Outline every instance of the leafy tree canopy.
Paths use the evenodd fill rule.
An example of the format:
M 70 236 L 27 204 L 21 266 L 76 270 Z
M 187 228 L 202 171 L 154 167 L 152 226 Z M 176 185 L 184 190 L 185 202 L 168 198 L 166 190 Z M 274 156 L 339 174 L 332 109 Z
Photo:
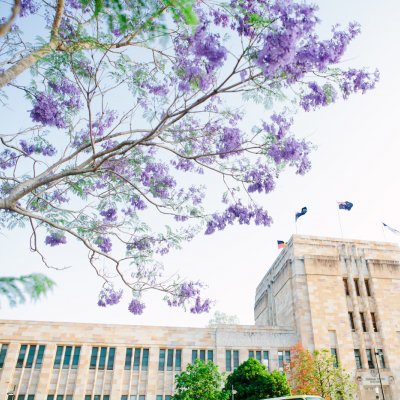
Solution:
M 235 399 L 238 400 L 257 400 L 287 395 L 290 395 L 290 389 L 284 373 L 278 371 L 268 372 L 263 364 L 253 358 L 251 358 L 239 365 L 237 369 L 228 376 L 226 385 L 225 387 L 226 391 L 236 390 Z
M 170 307 L 184 307 L 195 313 L 208 312 L 211 301 L 201 296 L 202 283 L 163 276 L 162 255 L 177 248 L 200 232 L 210 235 L 233 224 L 271 225 L 273 219 L 261 205 L 260 196 L 274 190 L 279 175 L 287 166 L 304 175 L 310 168 L 311 143 L 292 134 L 293 115 L 297 110 L 310 111 L 374 87 L 379 75 L 340 64 L 347 47 L 360 32 L 359 24 L 353 23 L 346 27 L 335 26 L 328 38 L 317 36 L 318 8 L 302 1 L 235 1 L 226 2 L 179 0 L 14 0 L 9 7 L 1 7 L 0 38 L 0 87 L 4 125 L 0 137 L 0 229 L 14 229 L 25 225 L 31 232 L 31 248 L 47 263 L 46 247 L 66 246 L 74 239 L 87 249 L 89 262 L 103 283 L 98 300 L 99 307 L 111 306 L 122 301 L 122 286 L 130 290 L 128 310 L 140 315 L 145 307 L 143 293 L 156 289 Z M 274 109 L 248 128 L 247 111 L 258 103 Z M 206 190 L 212 176 L 221 180 L 219 189 Z
M 229 393 L 223 391 L 224 379 L 220 373 L 217 366 L 210 361 L 206 363 L 198 359 L 193 364 L 189 364 L 186 370 L 179 375 L 176 375 L 175 392 L 171 400 L 228 400 Z

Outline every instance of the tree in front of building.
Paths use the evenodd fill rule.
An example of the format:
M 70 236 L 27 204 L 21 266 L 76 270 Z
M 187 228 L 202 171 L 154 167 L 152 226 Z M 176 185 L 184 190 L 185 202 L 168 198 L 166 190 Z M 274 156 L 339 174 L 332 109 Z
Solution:
M 223 312 L 219 311 L 215 311 L 215 312 L 212 318 L 208 321 L 208 326 L 223 325 L 235 324 L 239 324 L 239 318 L 235 315 L 229 315 Z
M 325 349 L 312 352 L 302 347 L 300 343 L 291 350 L 292 358 L 291 362 L 288 366 L 286 371 L 292 394 L 308 394 L 319 395 L 328 400 L 349 400 L 353 399 L 355 390 L 355 385 L 350 375 L 341 366 L 336 357 L 331 354 L 330 351 Z
M 192 364 L 188 364 L 187 370 L 176 376 L 176 386 L 175 393 L 172 397 L 172 400 L 228 400 L 229 393 L 223 390 L 225 381 L 223 375 L 219 372 L 218 367 L 211 361 L 205 362 L 198 359 Z
M 225 388 L 228 392 L 232 393 L 232 389 L 236 391 L 235 396 L 235 400 L 257 400 L 279 396 L 290 395 L 290 389 L 285 374 L 278 371 L 268 372 L 263 364 L 253 358 L 251 358 L 239 365 L 239 366 L 233 373 L 228 376 Z

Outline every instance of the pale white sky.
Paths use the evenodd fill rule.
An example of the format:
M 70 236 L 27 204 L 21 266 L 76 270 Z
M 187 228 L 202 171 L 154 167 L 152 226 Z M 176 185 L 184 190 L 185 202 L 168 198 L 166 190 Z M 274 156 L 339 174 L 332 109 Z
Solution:
M 294 131 L 319 146 L 312 156 L 313 168 L 305 177 L 297 176 L 289 171 L 283 174 L 274 193 L 259 198 L 275 220 L 271 228 L 251 227 L 232 227 L 211 236 L 200 235 L 181 251 L 172 253 L 165 258 L 166 269 L 172 272 L 178 271 L 181 275 L 205 281 L 209 284 L 208 295 L 216 301 L 215 309 L 237 315 L 242 323 L 252 324 L 255 288 L 278 254 L 276 240 L 288 240 L 294 231 L 294 212 L 307 205 L 309 213 L 298 221 L 298 232 L 302 234 L 340 237 L 336 200 L 348 200 L 354 203 L 353 211 L 341 213 L 344 237 L 348 238 L 395 241 L 399 240 L 388 231 L 384 237 L 381 221 L 400 229 L 399 200 L 400 191 L 399 172 L 400 137 L 399 133 L 400 53 L 399 49 L 400 27 L 400 2 L 393 0 L 374 1 L 370 0 L 319 0 L 320 16 L 327 31 L 333 23 L 357 20 L 362 26 L 362 34 L 349 49 L 344 59 L 344 65 L 377 67 L 382 74 L 377 89 L 367 94 L 354 96 L 346 102 L 340 102 L 321 111 L 296 115 Z M 30 303 L 11 309 L 2 300 L 0 318 L 108 323 L 195 326 L 204 326 L 212 315 L 196 316 L 169 308 L 150 296 L 147 300 L 147 307 L 143 316 L 134 316 L 127 311 L 128 296 L 120 305 L 104 309 L 97 307 L 97 294 L 101 284 L 88 265 L 85 251 L 77 247 L 57 247 L 52 254 L 73 268 L 62 271 L 45 270 L 38 257 L 29 252 L 28 233 L 18 230 L 0 235 L 0 255 L 1 275 L 18 275 L 36 271 L 46 273 L 57 282 L 57 288 L 44 299 L 34 304 Z

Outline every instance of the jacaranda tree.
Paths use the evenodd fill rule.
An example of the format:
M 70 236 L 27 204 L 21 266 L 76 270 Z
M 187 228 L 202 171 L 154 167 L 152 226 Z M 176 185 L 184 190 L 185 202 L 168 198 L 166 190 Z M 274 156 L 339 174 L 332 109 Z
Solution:
M 315 30 L 319 22 L 316 6 L 293 0 L 233 0 L 226 2 L 179 0 L 17 0 L 1 7 L 0 38 L 0 78 L 1 100 L 7 108 L 9 99 L 20 99 L 15 113 L 6 108 L 7 129 L 0 137 L 0 222 L 2 229 L 12 229 L 25 225 L 32 231 L 30 247 L 47 263 L 45 246 L 67 246 L 75 239 L 88 249 L 90 263 L 104 283 L 97 302 L 102 307 L 120 302 L 124 284 L 131 292 L 129 311 L 139 315 L 145 307 L 142 295 L 147 290 L 159 290 L 171 307 L 188 307 L 193 314 L 208 311 L 211 301 L 200 296 L 201 282 L 165 278 L 159 258 L 200 232 L 210 235 L 233 223 L 269 226 L 272 218 L 257 202 L 258 194 L 267 194 L 274 189 L 276 180 L 285 166 L 293 167 L 299 175 L 310 170 L 309 155 L 312 145 L 291 133 L 292 115 L 296 109 L 311 111 L 357 92 L 364 92 L 374 87 L 379 75 L 355 68 L 344 69 L 339 63 L 348 45 L 361 31 L 357 23 L 350 23 L 347 28 L 333 27 L 330 37 L 320 38 Z M 246 110 L 258 102 L 275 109 L 255 123 L 252 129 L 245 129 Z M 206 184 L 213 174 L 219 177 L 221 206 L 214 210 L 205 199 L 207 193 Z

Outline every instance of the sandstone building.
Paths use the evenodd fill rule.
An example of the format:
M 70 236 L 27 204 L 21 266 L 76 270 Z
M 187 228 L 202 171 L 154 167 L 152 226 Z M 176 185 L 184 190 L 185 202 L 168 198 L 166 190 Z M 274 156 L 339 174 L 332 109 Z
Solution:
M 387 400 L 400 400 L 400 248 L 392 244 L 294 235 L 257 287 L 255 302 L 255 326 L 223 325 L 205 328 L 186 328 L 19 321 L 0 321 L 0 400 L 14 397 L 19 400 L 169 400 L 173 392 L 174 376 L 196 358 L 212 360 L 228 373 L 249 357 L 255 357 L 271 369 L 281 369 L 290 359 L 290 348 L 299 341 L 307 348 L 328 348 L 354 377 L 358 387 L 357 399 L 374 400 L 376 387 L 381 392 L 381 383 Z

